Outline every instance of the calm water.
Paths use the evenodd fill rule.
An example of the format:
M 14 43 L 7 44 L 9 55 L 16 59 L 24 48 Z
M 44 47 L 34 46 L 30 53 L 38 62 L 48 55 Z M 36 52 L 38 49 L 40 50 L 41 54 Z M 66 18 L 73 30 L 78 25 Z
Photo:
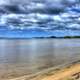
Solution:
M 79 60 L 80 58 L 80 39 L 33 39 L 31 40 L 0 40 L 0 78 L 1 80 L 3 79 L 16 77 L 20 76 L 33 74 L 38 72 L 42 70 L 44 70 L 48 68 L 55 67 L 59 65 L 60 65 L 74 61 Z

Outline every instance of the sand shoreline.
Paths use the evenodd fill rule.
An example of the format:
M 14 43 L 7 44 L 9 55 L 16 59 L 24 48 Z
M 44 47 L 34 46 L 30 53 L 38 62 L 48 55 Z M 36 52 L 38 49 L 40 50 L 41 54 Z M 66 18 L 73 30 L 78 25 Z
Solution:
M 75 64 L 73 65 L 72 65 L 68 67 L 62 69 L 58 71 L 54 74 L 49 76 L 47 76 L 44 78 L 40 80 L 76 80 L 80 79 L 80 64 Z
M 45 71 L 37 73 L 38 74 L 34 74 L 29 76 L 24 75 L 26 76 L 24 76 L 12 79 L 7 79 L 10 80 L 78 80 L 75 78 L 79 77 L 80 73 L 80 61 L 76 61 L 74 62 L 70 63 L 72 64 L 67 65 L 67 64 L 63 66 L 60 66 L 54 69 L 45 70 Z M 74 78 L 76 79 L 73 79 Z

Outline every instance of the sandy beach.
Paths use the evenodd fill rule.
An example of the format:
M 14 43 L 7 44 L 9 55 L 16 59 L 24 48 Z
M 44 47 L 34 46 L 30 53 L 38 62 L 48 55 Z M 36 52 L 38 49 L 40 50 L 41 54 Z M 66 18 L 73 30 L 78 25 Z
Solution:
M 70 65 L 61 69 L 57 69 L 53 71 L 50 71 L 40 75 L 34 76 L 30 78 L 27 78 L 27 76 L 19 77 L 20 78 L 8 79 L 11 80 L 80 80 L 80 63 L 76 63 L 71 65 Z
M 80 64 L 75 64 L 71 66 L 60 70 L 61 71 L 57 71 L 54 75 L 48 76 L 46 78 L 40 79 L 42 80 L 76 80 L 80 79 Z

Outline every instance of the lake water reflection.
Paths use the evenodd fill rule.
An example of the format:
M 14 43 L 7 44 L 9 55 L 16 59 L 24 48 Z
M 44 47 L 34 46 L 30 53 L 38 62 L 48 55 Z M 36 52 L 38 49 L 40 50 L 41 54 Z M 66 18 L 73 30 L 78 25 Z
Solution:
M 78 60 L 80 59 L 80 39 L 34 39 L 22 40 L 16 39 L 18 40 L 0 40 L 0 78 L 1 80 L 9 78 L 17 77 L 20 76 L 33 74 L 38 72 L 42 70 L 44 70 L 48 68 L 54 67 L 65 64 L 66 63 L 67 63 Z

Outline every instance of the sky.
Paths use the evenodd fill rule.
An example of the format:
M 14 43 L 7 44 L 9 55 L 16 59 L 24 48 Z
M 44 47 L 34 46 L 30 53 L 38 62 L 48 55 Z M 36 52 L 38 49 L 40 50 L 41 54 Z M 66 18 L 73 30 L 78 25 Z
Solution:
M 12 32 L 7 35 L 11 34 L 9 35 L 14 35 L 15 32 L 17 33 L 16 34 L 20 35 L 20 34 L 24 35 L 23 34 L 27 34 L 27 32 L 29 37 L 29 35 L 32 36 L 53 36 L 57 35 L 58 36 L 71 35 L 75 36 L 73 35 L 80 35 L 79 31 L 80 29 L 80 1 L 78 0 L 0 0 L 0 30 L 6 30 Z M 21 33 L 15 30 L 19 30 L 23 32 Z M 13 34 L 12 30 L 16 31 L 14 32 Z M 2 32 L 1 35 L 2 36 L 4 36 Z M 25 32 L 26 29 L 26 33 Z M 75 33 L 76 32 L 78 33 Z M 43 35 L 40 35 L 41 34 Z M 61 35 L 58 35 L 59 34 Z

